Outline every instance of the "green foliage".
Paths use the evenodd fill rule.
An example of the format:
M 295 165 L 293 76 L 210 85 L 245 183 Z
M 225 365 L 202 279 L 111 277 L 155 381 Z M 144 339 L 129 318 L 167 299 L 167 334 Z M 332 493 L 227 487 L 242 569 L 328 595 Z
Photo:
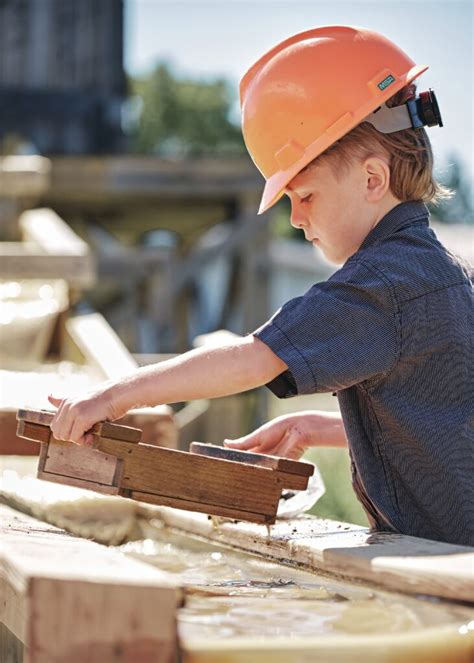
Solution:
M 444 223 L 467 223 L 474 224 L 474 213 L 473 190 L 472 182 L 469 178 L 467 171 L 457 153 L 452 153 L 449 158 L 447 166 L 437 178 L 440 183 L 452 190 L 455 194 L 451 199 L 443 201 L 438 205 L 435 206 L 429 205 L 430 211 L 437 220 Z
M 200 81 L 175 77 L 167 65 L 163 63 L 158 65 L 147 79 L 131 79 L 130 86 L 132 93 L 141 99 L 141 112 L 134 138 L 135 150 L 141 153 L 168 155 L 196 155 L 206 153 L 243 153 L 245 149 L 240 128 L 232 123 L 229 118 L 233 100 L 230 87 L 225 80 Z
M 348 452 L 343 449 L 335 449 L 321 448 L 308 450 L 304 458 L 314 462 L 318 468 L 325 484 L 326 492 L 309 512 L 319 517 L 337 520 L 365 526 L 369 525 L 366 515 L 352 488 L 351 480 L 350 461 Z

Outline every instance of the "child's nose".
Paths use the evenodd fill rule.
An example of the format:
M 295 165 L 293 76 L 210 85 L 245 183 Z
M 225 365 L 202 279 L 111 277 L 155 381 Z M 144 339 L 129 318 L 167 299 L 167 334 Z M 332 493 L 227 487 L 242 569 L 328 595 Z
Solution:
M 292 204 L 290 219 L 290 222 L 292 226 L 298 229 L 302 228 L 305 224 L 305 219 L 300 209 L 297 205 Z

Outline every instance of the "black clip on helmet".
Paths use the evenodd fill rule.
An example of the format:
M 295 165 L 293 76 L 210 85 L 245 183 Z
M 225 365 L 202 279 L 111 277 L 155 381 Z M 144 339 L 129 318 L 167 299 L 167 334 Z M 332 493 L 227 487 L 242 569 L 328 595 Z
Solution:
M 420 128 L 424 126 L 438 126 L 443 127 L 443 124 L 435 92 L 430 87 L 429 91 L 421 92 L 417 98 L 408 100 L 406 103 L 411 119 L 413 128 Z
M 406 129 L 417 129 L 426 126 L 438 126 L 443 127 L 443 124 L 437 100 L 434 92 L 431 88 L 428 92 L 422 92 L 416 97 L 411 99 L 399 106 L 393 107 L 387 107 L 385 103 L 380 106 L 362 121 L 371 123 L 379 132 L 387 134 Z

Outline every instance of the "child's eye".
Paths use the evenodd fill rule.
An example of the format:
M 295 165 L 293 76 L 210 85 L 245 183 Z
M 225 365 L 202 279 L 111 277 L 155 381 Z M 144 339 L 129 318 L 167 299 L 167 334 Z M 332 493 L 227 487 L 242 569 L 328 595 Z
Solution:
M 312 199 L 312 194 L 308 194 L 308 195 L 301 199 L 301 202 L 306 203 L 311 201 Z

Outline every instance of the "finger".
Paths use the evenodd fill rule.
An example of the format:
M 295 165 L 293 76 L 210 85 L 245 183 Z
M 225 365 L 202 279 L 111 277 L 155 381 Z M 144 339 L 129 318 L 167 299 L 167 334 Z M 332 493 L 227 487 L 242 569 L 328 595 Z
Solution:
M 78 417 L 76 417 L 71 428 L 70 434 L 68 439 L 74 443 L 80 445 L 87 446 L 85 442 L 86 442 L 86 434 L 87 428 L 80 421 Z
M 50 426 L 55 438 L 59 440 L 69 440 L 73 422 L 69 412 L 70 408 L 66 403 L 66 401 L 64 401 L 56 414 Z
M 64 399 L 54 397 L 52 394 L 48 395 L 48 401 L 54 406 L 58 408 L 60 407 L 60 406 L 64 401 Z
M 84 435 L 80 437 L 76 443 L 81 446 L 83 446 L 91 448 L 93 447 L 94 435 L 90 433 L 84 433 Z
M 279 445 L 274 450 L 274 455 L 281 457 L 297 460 L 304 454 L 304 447 L 301 446 L 301 440 L 299 435 L 292 431 L 286 434 Z
M 248 450 L 256 447 L 260 447 L 262 443 L 262 435 L 260 429 L 259 429 L 247 435 L 233 440 L 225 439 L 224 442 L 224 446 L 233 449 L 244 450 Z
M 230 448 L 253 451 L 261 453 L 268 453 L 280 443 L 285 433 L 285 428 L 273 422 L 266 424 L 255 431 L 247 435 L 232 441 L 228 440 L 224 441 L 224 445 Z

